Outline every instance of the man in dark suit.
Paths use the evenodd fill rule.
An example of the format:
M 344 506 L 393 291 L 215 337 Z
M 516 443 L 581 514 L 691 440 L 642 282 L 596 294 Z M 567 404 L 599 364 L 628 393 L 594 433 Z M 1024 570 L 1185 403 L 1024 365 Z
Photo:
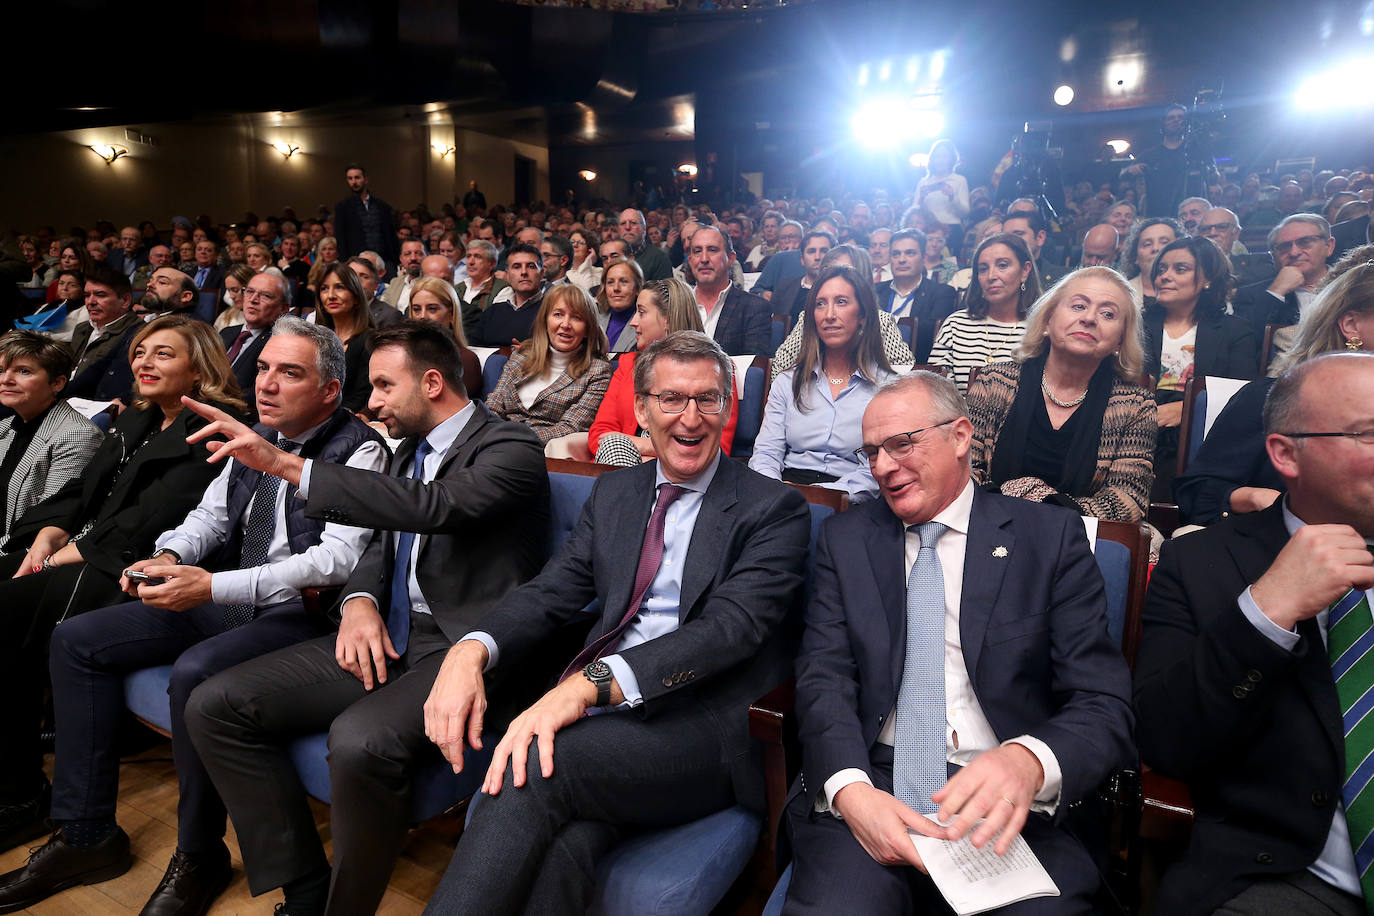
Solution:
M 129 362 L 128 347 L 132 337 L 142 325 L 140 317 L 131 311 L 132 290 L 128 278 L 106 265 L 96 264 L 85 276 L 85 300 L 89 320 L 78 323 L 73 333 L 72 344 L 76 359 L 71 381 L 64 392 L 64 396 L 97 399 L 119 399 L 128 405 L 133 378 Z
M 1040 255 L 1047 237 L 1048 226 L 1038 211 L 1034 210 L 1016 212 L 1007 216 L 1003 223 L 1003 231 L 1016 235 L 1026 242 L 1036 266 L 1042 289 L 1047 290 L 1068 272 L 1068 267 L 1051 264 Z
M 767 301 L 740 288 L 731 281 L 730 269 L 736 257 L 728 236 L 713 226 L 704 226 L 693 235 L 688 256 L 690 267 L 696 279 L 696 297 L 706 330 L 729 355 L 768 354 L 771 348 L 771 312 Z
M 1335 242 L 1331 235 L 1331 228 L 1324 218 L 1313 214 L 1301 213 L 1287 217 L 1270 231 L 1268 241 L 1270 251 L 1279 272 L 1272 279 L 1244 286 L 1238 289 L 1233 301 L 1233 313 L 1248 320 L 1254 330 L 1257 344 L 1262 342 L 1267 324 L 1274 324 L 1284 328 L 1298 323 L 1302 311 L 1315 297 L 1315 287 L 1328 271 L 1327 260 L 1334 250 Z
M 220 333 L 233 371 L 248 404 L 250 422 L 256 418 L 255 380 L 258 372 L 258 359 L 272 332 L 272 325 L 287 308 L 285 279 L 277 272 L 262 272 L 253 276 L 246 287 L 242 307 L 244 323 L 223 328 Z
M 600 477 L 567 544 L 536 579 L 501 601 L 454 650 L 426 705 L 426 732 L 456 766 L 462 762 L 464 739 L 478 747 L 486 698 L 482 673 L 520 670 L 536 645 L 597 600 L 600 606 L 583 651 L 567 666 L 562 681 L 512 723 L 492 756 L 481 798 L 430 908 L 436 913 L 459 912 L 475 904 L 484 912 L 583 913 L 590 902 L 597 859 L 618 842 L 625 828 L 687 823 L 737 803 L 762 805 L 759 762 L 752 752 L 746 721 L 749 703 L 786 676 L 788 665 L 780 632 L 799 588 L 809 530 L 807 509 L 798 492 L 723 458 L 718 444 L 731 399 L 730 362 L 719 346 L 698 332 L 676 332 L 646 348 L 635 363 L 636 416 L 655 444 L 657 461 Z
M 916 364 L 926 363 L 932 347 L 937 324 L 955 310 L 957 295 L 952 287 L 926 277 L 924 263 L 925 235 L 917 229 L 902 229 L 892 235 L 889 250 L 893 279 L 876 285 L 878 307 L 897 318 L 913 317 L 916 321 L 916 338 L 910 342 Z
M 802 264 L 805 271 L 804 276 L 783 280 L 769 301 L 773 314 L 789 316 L 789 327 L 795 325 L 803 310 L 812 288 L 819 277 L 821 266 L 826 254 L 838 244 L 835 236 L 826 229 L 814 229 L 803 238 L 801 250 Z
M 1287 496 L 1261 512 L 1238 514 L 1165 546 L 1150 583 L 1135 677 L 1138 738 L 1144 763 L 1189 785 L 1197 813 L 1186 855 L 1163 876 L 1157 910 L 1176 914 L 1229 913 L 1366 913 L 1373 826 L 1365 790 L 1368 746 L 1350 704 L 1374 678 L 1367 658 L 1353 663 L 1339 647 L 1334 670 L 1329 647 L 1365 643 L 1371 622 L 1368 599 L 1374 578 L 1368 544 L 1374 537 L 1374 452 L 1362 437 L 1374 426 L 1374 357 L 1359 352 L 1314 357 L 1277 380 L 1264 407 L 1266 450 L 1288 488 Z
M 379 904 L 410 823 L 414 773 L 443 759 L 426 738 L 421 711 L 448 649 L 505 593 L 533 575 L 543 561 L 549 482 L 539 439 L 524 426 L 502 420 L 465 396 L 459 352 L 451 333 L 429 322 L 407 322 L 376 332 L 370 367 L 373 390 L 370 404 L 392 437 L 403 439 L 388 476 L 302 460 L 275 450 L 241 424 L 233 427 L 233 458 L 299 486 L 308 517 L 378 529 L 344 590 L 339 633 L 267 655 L 210 679 L 194 691 L 186 707 L 187 728 L 236 826 L 250 888 L 257 895 L 283 885 L 287 913 L 320 914 L 329 895 L 337 912 L 373 912 Z M 284 747 L 298 735 L 328 729 L 334 867 L 332 878 L 305 791 Z
M 398 256 L 398 241 L 395 233 L 393 211 L 390 205 L 369 193 L 366 170 L 356 162 L 346 167 L 345 175 L 351 194 L 336 204 L 334 219 L 340 258 L 346 260 L 366 250 L 377 251 L 386 262 L 395 263 Z
M 207 239 L 203 239 L 195 243 L 195 269 L 191 275 L 198 289 L 203 291 L 221 289 L 224 284 L 224 273 L 218 265 L 218 249 L 215 243 Z
M 1374 243 L 1374 234 L 1371 230 L 1370 215 L 1365 215 L 1337 223 L 1331 227 L 1332 236 L 1335 241 L 1334 252 L 1338 257 L 1351 249 L 1365 244 Z
M 1004 854 L 1015 836 L 1022 834 L 1061 890 L 1061 897 L 1033 900 L 1014 908 L 1017 913 L 1088 912 L 1100 878 L 1088 848 L 1064 826 L 1075 804 L 1090 795 L 1113 769 L 1133 759 L 1128 673 L 1120 652 L 1107 635 L 1104 587 L 1076 514 L 976 489 L 970 479 L 971 424 L 957 389 L 945 378 L 921 371 L 882 388 L 864 413 L 862 445 L 885 497 L 837 516 L 823 526 L 816 552 L 814 581 L 797 666 L 796 702 L 803 756 L 801 773 L 786 813 L 796 863 L 784 913 L 936 912 L 921 901 L 940 901 L 907 830 L 940 839 L 972 838 Z

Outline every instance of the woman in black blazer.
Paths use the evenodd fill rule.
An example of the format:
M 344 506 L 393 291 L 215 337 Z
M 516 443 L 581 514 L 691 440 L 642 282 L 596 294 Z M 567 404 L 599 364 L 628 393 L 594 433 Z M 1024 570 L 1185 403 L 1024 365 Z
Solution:
M 7 701 L 0 705 L 0 732 L 10 744 L 0 756 L 0 805 L 42 804 L 47 782 L 42 777 L 39 732 L 49 636 L 61 619 L 119 601 L 122 570 L 152 552 L 156 536 L 179 525 L 223 466 L 209 463 L 206 443 L 188 444 L 185 438 L 207 422 L 180 404 L 184 394 L 240 415 L 245 408 L 221 341 L 208 323 L 177 314 L 151 321 L 134 336 L 130 348 L 135 400 L 121 415 L 81 475 L 25 513 L 16 523 L 9 542 L 16 551 L 0 558 L 0 585 L 0 689 Z M 13 845 L 32 837 L 9 836 L 11 825 L 0 823 L 0 846 Z
M 1207 238 L 1185 237 L 1168 244 L 1155 259 L 1150 276 L 1156 299 L 1145 308 L 1146 373 L 1155 378 L 1160 432 L 1155 448 L 1153 501 L 1171 501 L 1185 384 L 1193 376 L 1214 376 L 1249 380 L 1258 374 L 1259 345 L 1248 321 L 1226 314 L 1226 300 L 1234 282 L 1227 257 Z

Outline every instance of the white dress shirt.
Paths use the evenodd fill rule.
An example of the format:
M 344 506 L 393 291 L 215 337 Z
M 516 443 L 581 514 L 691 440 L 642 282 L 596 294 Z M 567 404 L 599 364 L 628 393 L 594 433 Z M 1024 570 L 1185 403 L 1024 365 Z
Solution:
M 725 299 L 733 285 L 732 281 L 726 285 L 717 297 L 715 304 L 709 312 L 698 302 L 697 306 L 703 323 L 705 335 L 714 339 Z

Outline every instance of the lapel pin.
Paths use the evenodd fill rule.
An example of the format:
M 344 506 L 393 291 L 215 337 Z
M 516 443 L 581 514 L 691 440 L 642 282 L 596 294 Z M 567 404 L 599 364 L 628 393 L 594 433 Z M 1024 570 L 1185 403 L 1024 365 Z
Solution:
M 1008 551 L 1006 547 L 998 545 L 1000 546 L 995 547 L 992 553 L 993 557 L 998 558 L 1004 558 L 1008 556 Z

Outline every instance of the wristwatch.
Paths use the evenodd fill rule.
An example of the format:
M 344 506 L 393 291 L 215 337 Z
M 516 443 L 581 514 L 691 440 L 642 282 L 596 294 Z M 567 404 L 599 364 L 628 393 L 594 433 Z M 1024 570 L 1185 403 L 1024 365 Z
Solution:
M 584 666 L 583 675 L 597 687 L 596 706 L 607 706 L 610 702 L 610 686 L 613 680 L 613 672 L 609 665 L 602 661 L 594 661 Z
M 182 558 L 177 552 L 168 548 L 161 548 L 147 558 L 149 560 L 154 560 L 164 554 L 168 555 L 173 558 L 175 565 L 182 565 Z

